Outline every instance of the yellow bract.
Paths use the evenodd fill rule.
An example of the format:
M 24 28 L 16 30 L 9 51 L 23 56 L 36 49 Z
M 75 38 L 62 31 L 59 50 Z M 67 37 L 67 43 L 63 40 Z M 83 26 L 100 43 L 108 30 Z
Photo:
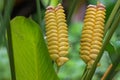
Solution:
M 66 19 L 63 8 L 61 4 L 57 4 L 59 5 L 55 8 L 51 6 L 47 7 L 46 13 L 45 15 L 46 27 L 46 31 L 47 43 L 49 52 L 51 57 L 57 64 L 59 66 L 63 65 L 67 60 L 68 62 L 68 58 L 66 56 L 68 53 L 68 31 L 66 22 L 65 17 Z
M 102 4 L 100 3 L 96 5 L 89 5 L 87 8 L 85 17 L 84 22 L 84 26 L 82 31 L 81 42 L 81 47 L 80 49 L 81 57 L 85 62 L 88 66 L 88 68 L 92 68 L 91 67 L 93 64 L 102 46 L 102 43 L 104 31 L 104 25 L 105 19 L 104 21 L 105 17 L 105 6 Z

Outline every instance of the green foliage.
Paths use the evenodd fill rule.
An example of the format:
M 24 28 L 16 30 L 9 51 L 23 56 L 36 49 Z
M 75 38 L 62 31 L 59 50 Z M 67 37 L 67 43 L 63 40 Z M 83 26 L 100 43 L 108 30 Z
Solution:
M 75 22 L 77 23 L 72 23 L 69 28 L 69 36 L 70 34 L 69 39 L 70 43 L 74 43 L 73 44 L 77 42 L 79 45 L 80 40 L 79 42 L 80 38 L 83 24 L 82 22 L 79 23 Z
M 49 6 L 50 5 L 55 7 L 56 5 L 57 7 L 57 3 L 58 4 L 60 0 L 41 0 L 45 7 Z
M 4 0 L 0 0 L 0 12 L 2 12 L 4 7 Z
M 10 70 L 8 57 L 7 52 L 5 47 L 1 47 L 3 48 L 0 48 L 0 80 L 9 80 L 10 78 Z
M 111 61 L 114 63 L 116 56 L 115 50 L 113 44 L 109 43 L 106 47 L 106 49 L 104 50 L 108 51 L 109 54 L 111 58 Z
M 41 1 L 46 8 L 50 3 L 50 0 L 41 0 Z
M 119 58 L 120 54 L 119 55 L 120 47 L 120 41 L 116 41 L 112 42 L 107 45 L 105 50 L 109 53 L 111 60 L 113 64 L 116 63 L 117 58 Z
M 38 25 L 33 20 L 24 18 L 25 17 L 15 17 L 11 22 L 11 32 L 12 36 L 13 50 L 14 56 L 16 79 L 19 80 L 58 80 L 58 79 L 53 68 L 51 60 L 49 56 L 47 48 L 45 43 L 43 37 L 42 33 Z
M 115 42 L 113 42 L 113 46 L 112 47 L 110 47 L 110 44 L 109 47 L 110 47 L 109 49 L 111 48 L 112 50 L 114 49 L 113 53 L 110 52 L 111 50 L 108 50 L 112 61 L 113 66 L 112 67 L 106 78 L 104 79 L 109 80 L 109 79 L 113 78 L 113 77 L 117 80 L 117 79 L 116 79 L 117 77 L 119 77 L 119 76 L 116 76 L 114 77 L 114 76 L 117 72 L 119 72 L 119 70 L 120 68 L 119 65 L 120 65 L 120 61 L 119 62 L 120 54 L 119 54 L 119 51 L 120 51 L 120 41 L 115 41 Z M 114 48 L 112 49 L 112 48 Z M 113 55 L 114 54 L 114 55 Z M 115 77 L 116 77 L 116 78 Z M 118 80 L 119 80 L 119 79 Z
M 0 0 L 0 9 L 1 7 L 0 16 L 0 47 L 2 43 L 2 45 L 4 45 L 6 41 L 5 40 L 5 34 L 6 30 L 9 25 L 10 20 L 9 22 L 11 14 L 14 2 L 14 0 L 10 0 L 4 1 L 6 0 Z
M 50 5 L 56 7 L 59 2 L 59 0 L 50 0 Z

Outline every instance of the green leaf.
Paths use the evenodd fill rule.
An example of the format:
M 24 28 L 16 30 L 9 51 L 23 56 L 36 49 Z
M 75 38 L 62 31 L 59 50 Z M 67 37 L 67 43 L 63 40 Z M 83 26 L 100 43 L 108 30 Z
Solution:
M 114 44 L 114 46 L 116 50 L 117 54 L 119 54 L 120 56 L 120 41 L 116 41 Z
M 114 62 L 116 58 L 116 54 L 115 49 L 113 45 L 112 43 L 111 45 L 110 41 L 108 45 L 107 45 L 105 50 L 109 53 L 112 63 L 114 63 Z
M 116 69 L 116 71 L 120 71 L 120 65 L 119 63 Z
M 56 7 L 59 2 L 60 4 L 61 0 L 41 0 L 41 1 L 45 7 L 50 6 L 48 5 Z
M 51 59 L 50 59 L 46 45 L 44 40 L 43 37 L 42 33 L 38 24 L 33 21 L 34 20 L 24 18 L 24 17 L 19 16 L 15 18 L 11 21 L 11 32 L 12 36 L 13 50 L 14 60 L 15 66 L 16 80 L 59 80 L 54 70 Z
M 120 41 L 114 41 L 113 43 L 113 41 L 107 45 L 105 50 L 108 51 L 109 54 L 112 62 L 113 64 L 117 62 L 115 61 L 119 58 L 120 54 L 119 51 L 120 53 Z
M 113 45 L 115 52 L 114 57 L 115 55 L 114 60 L 113 62 L 112 60 L 113 65 L 110 71 L 106 77 L 105 80 L 109 80 L 113 78 L 116 73 L 116 70 L 117 72 L 120 68 L 120 52 L 119 54 L 120 50 L 120 41 L 116 41 L 112 42 L 113 44 Z M 110 55 L 111 57 L 113 56 L 111 55 Z
M 107 46 L 109 47 L 107 47 L 108 49 L 107 50 L 110 54 L 110 56 L 112 60 L 113 65 L 115 62 L 116 64 L 116 59 L 117 59 L 119 55 L 120 57 L 120 54 L 118 53 L 120 49 L 120 44 L 118 40 L 116 35 L 114 34 L 113 33 L 111 40 L 111 45 L 110 42 Z M 115 16 L 116 19 L 115 20 L 117 21 L 114 25 L 118 27 L 119 27 L 120 15 L 119 15 L 120 11 L 119 9 L 116 15 L 118 14 L 118 16 Z M 120 5 L 118 4 L 120 2 L 119 0 L 118 1 L 118 3 L 117 2 L 115 6 L 117 5 L 118 6 Z M 112 13 L 114 11 L 113 9 Z M 105 34 L 108 35 L 108 33 Z M 118 18 L 118 22 L 117 20 Z M 111 30 L 113 30 L 112 28 Z M 118 17 L 119 16 L 119 19 Z M 108 22 L 109 22 L 109 21 L 108 20 Z M 112 23 L 112 25 L 113 25 L 113 24 Z M 119 25 L 116 25 L 117 24 Z M 114 30 L 114 32 L 115 32 L 115 31 Z M 117 53 L 117 51 L 118 51 L 118 52 Z

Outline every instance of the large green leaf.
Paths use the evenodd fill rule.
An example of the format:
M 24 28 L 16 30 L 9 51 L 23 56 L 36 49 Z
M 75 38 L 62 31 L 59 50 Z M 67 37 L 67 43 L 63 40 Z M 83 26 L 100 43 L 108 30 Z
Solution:
M 36 24 L 33 20 L 18 16 L 19 17 L 14 18 L 11 22 L 11 32 L 12 36 L 13 50 L 14 60 L 15 66 L 16 80 L 58 80 L 58 78 L 53 68 L 52 62 L 49 56 L 48 51 L 45 44 L 42 33 L 37 23 Z
M 109 53 L 111 61 L 113 62 L 111 63 L 114 63 L 116 59 L 117 53 L 116 55 L 115 49 L 112 43 L 108 42 L 110 43 L 106 46 L 105 50 Z

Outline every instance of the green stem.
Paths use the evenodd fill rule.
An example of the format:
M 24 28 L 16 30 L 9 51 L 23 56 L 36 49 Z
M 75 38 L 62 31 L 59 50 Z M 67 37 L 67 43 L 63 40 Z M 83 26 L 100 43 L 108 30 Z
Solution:
M 2 44 L 4 35 L 3 32 L 4 34 L 4 29 L 3 31 L 4 27 L 4 24 L 2 12 L 0 12 L 0 46 Z
M 92 68 L 88 74 L 85 80 L 91 80 L 92 76 L 93 76 L 96 69 L 97 65 L 103 54 L 104 50 L 106 46 L 109 42 L 114 32 L 118 26 L 120 21 L 120 11 L 118 11 L 114 21 L 112 25 L 111 26 L 110 30 L 109 30 L 107 35 L 105 37 L 102 48 L 100 51 L 100 52 L 93 66 L 92 67 Z
M 56 68 L 56 72 L 58 75 L 60 68 L 60 66 L 56 66 L 57 70 Z
M 41 23 L 41 11 L 40 0 L 36 0 L 36 4 L 37 12 L 38 19 L 37 19 L 40 26 L 42 26 Z
M 85 74 L 87 70 L 87 66 L 86 66 L 82 75 L 81 78 L 82 79 Z
M 52 6 L 56 7 L 59 2 L 59 0 L 51 0 L 50 5 L 51 6 Z
M 87 75 L 90 70 L 86 68 L 85 73 L 84 71 L 83 75 L 80 80 L 85 80 L 85 79 Z
M 15 71 L 14 61 L 13 54 L 12 44 L 10 30 L 10 16 L 13 8 L 14 2 L 14 0 L 7 0 L 6 3 L 6 4 L 3 17 L 2 29 L 0 30 L 2 30 L 0 34 L 5 34 L 6 28 L 8 31 L 7 35 L 8 33 L 7 38 L 8 36 L 8 46 L 7 44 L 8 51 L 9 61 L 10 63 L 11 75 L 12 80 L 16 80 Z
M 7 27 L 7 24 L 10 19 L 10 14 L 11 14 L 14 2 L 14 0 L 7 0 L 6 3 L 6 4 L 3 17 L 2 21 L 4 22 L 1 23 L 2 27 L 0 33 L 0 34 L 4 34 Z
M 49 0 L 47 6 L 49 6 L 51 1 L 52 0 Z
M 0 25 L 2 20 L 3 19 L 2 14 L 2 12 L 0 12 Z
M 68 25 L 70 23 L 72 15 L 76 7 L 75 7 L 77 3 L 79 0 L 73 0 L 70 5 L 71 5 L 68 12 L 67 21 Z
M 113 21 L 114 17 L 116 14 L 116 13 L 120 6 L 120 0 L 117 0 L 116 5 L 115 5 L 113 10 L 112 11 L 111 15 L 110 15 L 108 20 L 105 26 L 105 35 L 106 33 Z
M 15 67 L 14 61 L 13 50 L 12 41 L 11 37 L 12 39 L 10 24 L 7 28 L 7 33 L 8 43 L 8 47 L 9 57 L 11 69 L 11 76 L 12 80 L 16 80 Z

